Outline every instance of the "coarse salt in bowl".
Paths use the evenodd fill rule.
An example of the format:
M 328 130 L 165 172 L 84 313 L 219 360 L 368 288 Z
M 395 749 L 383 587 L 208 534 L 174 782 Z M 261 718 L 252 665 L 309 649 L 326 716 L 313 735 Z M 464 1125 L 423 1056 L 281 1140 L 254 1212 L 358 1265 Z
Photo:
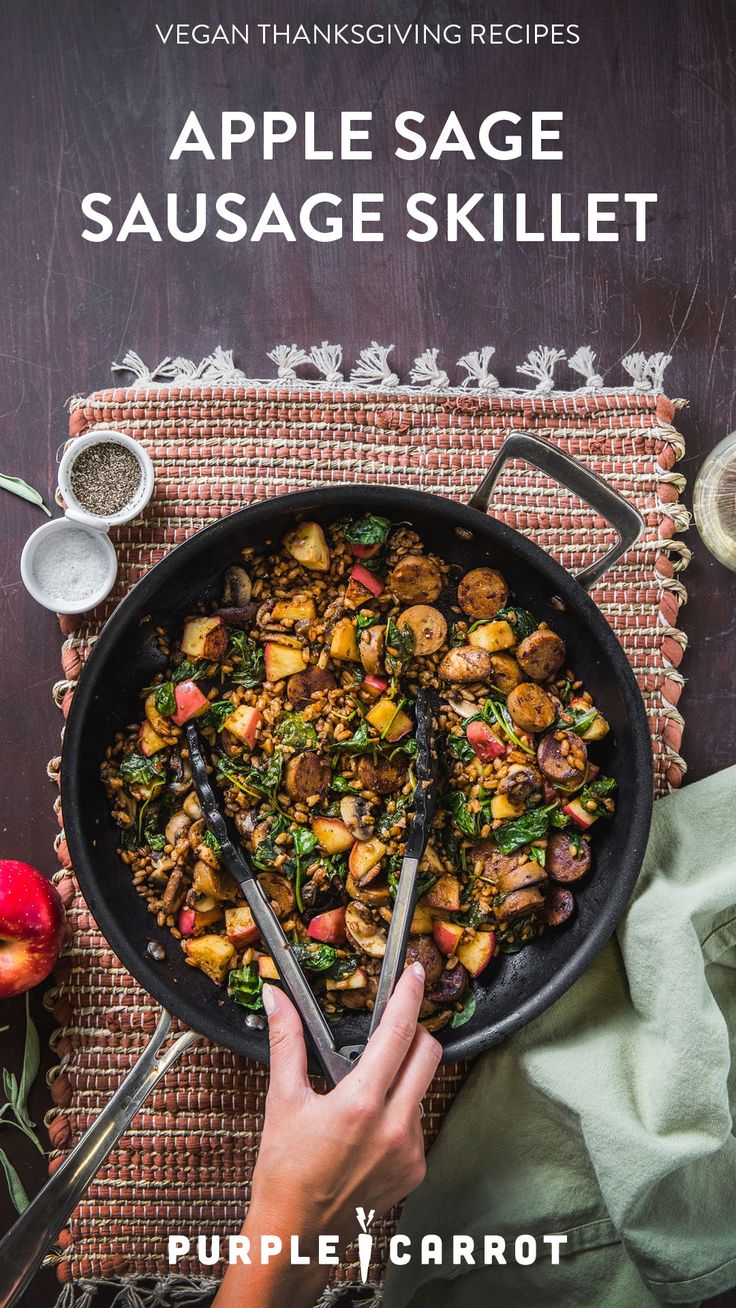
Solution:
M 66 506 L 67 517 L 104 530 L 127 523 L 140 515 L 150 501 L 155 481 L 153 465 L 145 448 L 137 440 L 116 431 L 98 428 L 76 438 L 69 445 L 60 461 L 58 479 L 59 490 Z M 122 505 L 106 512 L 100 499 L 101 510 L 91 506 L 91 498 L 85 502 L 75 491 L 75 463 L 80 468 L 85 460 L 89 465 L 90 456 L 86 452 L 94 454 L 97 449 L 104 458 L 104 446 L 113 446 L 117 451 L 126 451 L 129 457 L 124 461 L 131 467 L 130 459 L 135 459 L 139 473 L 137 484 L 131 487 L 130 494 Z M 118 477 L 108 476 L 107 490 L 112 497 L 121 489 Z M 104 471 L 98 474 L 97 497 L 105 496 Z M 85 456 L 79 465 L 80 456 Z M 94 471 L 87 467 L 86 472 Z
M 42 525 L 27 540 L 22 553 L 20 566 L 22 579 L 27 590 L 36 601 L 49 610 L 68 615 L 84 613 L 98 605 L 110 594 L 117 576 L 117 557 L 112 543 L 104 530 L 90 528 L 80 522 L 60 517 Z

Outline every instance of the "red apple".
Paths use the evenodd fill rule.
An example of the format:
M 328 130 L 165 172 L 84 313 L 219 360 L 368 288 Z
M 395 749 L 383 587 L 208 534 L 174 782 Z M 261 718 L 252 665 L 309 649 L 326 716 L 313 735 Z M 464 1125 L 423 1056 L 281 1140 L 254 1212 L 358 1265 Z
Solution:
M 344 944 L 346 936 L 345 925 L 345 907 L 340 907 L 317 915 L 310 922 L 308 926 L 308 933 L 311 938 L 320 942 L 339 946 Z
M 579 799 L 575 799 L 563 807 L 563 812 L 572 819 L 575 824 L 581 829 L 586 830 L 598 819 L 598 814 L 587 811 L 583 806 Z
M 46 978 L 51 971 L 59 955 L 64 931 L 65 915 L 61 899 L 54 885 L 30 865 L 14 860 L 0 860 L 0 997 L 5 998 L 23 993 Z
M 382 547 L 380 543 L 371 544 L 355 543 L 350 546 L 353 556 L 358 559 L 366 559 L 374 556 L 379 553 Z
M 384 582 L 374 574 L 357 562 L 352 569 L 351 576 L 352 580 L 359 584 L 375 596 L 378 597 L 385 588 Z
M 196 915 L 194 910 L 190 908 L 180 908 L 177 919 L 177 926 L 182 936 L 188 936 L 192 935 L 195 929 L 196 921 Z
M 389 682 L 384 678 L 371 674 L 366 674 L 363 679 L 362 685 L 374 695 L 382 695 L 388 688 Z
M 176 712 L 172 715 L 172 721 L 181 727 L 192 718 L 196 717 L 207 711 L 209 707 L 209 702 L 196 683 L 190 680 L 179 682 L 175 689 Z
M 432 932 L 436 945 L 442 953 L 448 956 L 455 954 L 464 934 L 464 929 L 462 925 L 441 919 L 435 918 L 432 923 Z
M 495 931 L 477 931 L 469 940 L 460 943 L 457 949 L 457 957 L 473 978 L 480 975 L 492 960 L 495 946 Z
M 476 720 L 469 723 L 466 730 L 467 738 L 476 756 L 484 762 L 490 762 L 506 753 L 505 747 L 492 730 L 488 724 L 480 720 Z

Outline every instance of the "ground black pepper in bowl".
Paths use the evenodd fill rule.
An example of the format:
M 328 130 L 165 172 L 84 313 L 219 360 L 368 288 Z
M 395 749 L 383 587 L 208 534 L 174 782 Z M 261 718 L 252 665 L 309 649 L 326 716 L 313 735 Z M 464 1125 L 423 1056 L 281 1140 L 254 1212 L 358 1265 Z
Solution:
M 109 441 L 86 446 L 73 462 L 70 471 L 70 482 L 71 488 L 81 508 L 90 513 L 102 517 L 110 517 L 122 511 L 136 496 L 141 486 L 142 470 L 139 461 L 127 447 Z

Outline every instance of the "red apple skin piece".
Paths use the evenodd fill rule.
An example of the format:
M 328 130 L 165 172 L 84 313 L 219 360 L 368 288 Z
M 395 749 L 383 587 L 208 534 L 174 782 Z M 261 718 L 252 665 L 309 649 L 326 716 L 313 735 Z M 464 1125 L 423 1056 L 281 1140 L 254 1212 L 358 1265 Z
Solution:
M 483 762 L 490 762 L 506 753 L 506 748 L 494 734 L 489 724 L 479 721 L 469 722 L 466 732 L 467 738 L 476 756 Z
M 581 805 L 579 800 L 574 800 L 563 807 L 563 812 L 573 820 L 573 821 L 580 829 L 585 830 L 589 829 L 596 820 L 598 815 L 586 812 Z
M 241 705 L 231 717 L 237 717 L 237 730 L 230 726 L 229 730 L 252 751 L 255 747 L 257 738 L 263 719 L 262 713 L 255 707 Z M 226 728 L 229 719 L 223 724 Z
M 436 944 L 440 951 L 447 956 L 455 954 L 464 932 L 464 928 L 459 924 L 438 919 L 434 919 L 432 925 L 432 933 Z
M 388 681 L 380 677 L 373 674 L 368 674 L 364 676 L 362 684 L 371 691 L 371 693 L 377 696 L 384 694 L 388 689 Z
M 344 852 L 350 849 L 355 842 L 355 838 L 342 821 L 338 818 L 319 816 L 312 821 L 312 829 L 321 849 L 330 854 Z
M 341 907 L 321 913 L 313 918 L 308 925 L 308 933 L 311 938 L 319 942 L 339 946 L 343 945 L 346 939 L 345 916 L 345 908 Z
M 0 998 L 6 998 L 21 994 L 44 980 L 50 973 L 58 958 L 64 933 L 65 919 L 63 904 L 54 885 L 32 866 L 16 860 L 0 860 Z
M 351 575 L 352 580 L 359 584 L 372 594 L 378 598 L 385 588 L 383 581 L 359 563 L 355 563 Z
M 180 682 L 175 688 L 176 711 L 172 716 L 172 720 L 177 726 L 182 726 L 192 718 L 196 717 L 207 711 L 210 703 L 194 681 L 189 680 Z
M 196 921 L 196 915 L 194 910 L 190 908 L 183 908 L 179 910 L 177 921 L 177 926 L 182 936 L 191 936 L 194 932 Z
M 380 543 L 373 544 L 351 543 L 351 551 L 354 557 L 361 560 L 367 559 L 375 556 L 380 551 L 381 547 Z

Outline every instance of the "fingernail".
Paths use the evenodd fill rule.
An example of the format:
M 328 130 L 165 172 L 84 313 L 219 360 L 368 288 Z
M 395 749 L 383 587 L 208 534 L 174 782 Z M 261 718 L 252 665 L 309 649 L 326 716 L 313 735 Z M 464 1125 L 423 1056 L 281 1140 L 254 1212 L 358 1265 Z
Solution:
M 423 966 L 420 962 L 414 962 L 412 965 L 412 970 L 417 979 L 423 983 L 425 980 L 425 970 Z
M 274 987 L 270 985 L 264 985 L 262 993 L 263 1006 L 267 1016 L 271 1016 L 274 1012 L 276 1008 L 276 1003 L 274 991 Z

